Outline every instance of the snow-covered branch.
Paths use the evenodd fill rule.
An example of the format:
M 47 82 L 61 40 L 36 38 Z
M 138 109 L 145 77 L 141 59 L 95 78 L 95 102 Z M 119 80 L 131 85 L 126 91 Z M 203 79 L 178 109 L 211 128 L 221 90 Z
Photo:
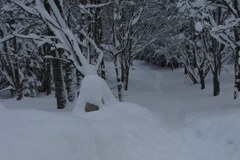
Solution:
M 4 37 L 0 39 L 0 43 L 2 43 L 8 41 L 16 36 L 12 35 L 6 35 L 8 36 L 4 36 Z

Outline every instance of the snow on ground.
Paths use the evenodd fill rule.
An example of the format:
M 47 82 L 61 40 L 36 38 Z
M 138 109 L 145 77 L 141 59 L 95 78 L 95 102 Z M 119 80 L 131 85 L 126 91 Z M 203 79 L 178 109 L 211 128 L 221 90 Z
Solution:
M 212 78 L 208 76 L 206 79 L 206 90 L 200 90 L 200 85 L 193 85 L 186 77 L 183 73 L 183 69 L 180 69 L 173 71 L 166 69 L 162 69 L 156 66 L 151 65 L 147 65 L 143 62 L 136 61 L 135 67 L 130 76 L 130 87 L 125 100 L 131 102 L 137 103 L 147 108 L 157 115 L 165 123 L 178 126 L 180 122 L 183 126 L 186 119 L 190 117 L 198 117 L 204 116 L 209 117 L 211 116 L 232 113 L 240 110 L 239 109 L 240 104 L 239 100 L 233 100 L 233 89 L 234 75 L 233 70 L 229 69 L 231 71 L 222 71 L 222 77 L 220 78 L 221 88 L 221 92 L 219 96 L 213 98 L 212 83 Z
M 6 99 L 8 95 L 2 95 L 1 103 L 4 107 L 0 105 L 0 159 L 15 160 L 55 160 L 126 160 L 219 160 L 239 160 L 240 156 L 240 113 L 239 100 L 233 100 L 233 71 L 223 72 L 221 80 L 221 95 L 217 97 L 212 96 L 211 76 L 207 78 L 206 90 L 201 91 L 199 86 L 193 85 L 186 79 L 181 69 L 173 71 L 146 64 L 142 62 L 136 61 L 130 76 L 130 82 L 129 91 L 125 92 L 125 101 L 134 102 L 132 103 L 122 103 L 108 104 L 112 105 L 95 112 L 87 113 L 72 111 L 72 106 L 63 111 L 56 111 L 54 97 L 43 97 L 35 99 L 26 98 L 19 102 L 12 99 Z M 139 106 L 133 103 L 137 103 L 145 107 Z
M 164 133 L 160 133 L 156 147 L 160 157 L 167 160 L 203 160 L 238 160 L 240 157 L 240 142 L 238 138 L 240 134 L 240 104 L 239 100 L 233 100 L 233 90 L 234 74 L 232 70 L 222 72 L 221 83 L 221 95 L 214 97 L 212 95 L 212 80 L 210 76 L 206 80 L 207 85 L 205 90 L 200 90 L 200 86 L 191 84 L 185 77 L 182 69 L 171 71 L 167 69 L 160 69 L 159 67 L 151 65 L 146 65 L 145 63 L 137 61 L 130 77 L 130 87 L 125 99 L 127 101 L 137 103 L 147 108 L 158 117 L 160 124 L 159 128 L 164 131 Z
M 117 103 L 113 106 L 108 106 L 98 111 L 90 113 L 85 113 L 81 112 L 72 114 L 71 112 L 67 113 L 55 113 L 43 111 L 38 111 L 34 109 L 12 109 L 0 110 L 0 159 L 15 160 L 66 160 L 113 160 L 127 160 L 134 159 L 139 156 L 139 152 L 135 146 L 140 139 L 139 138 L 147 136 L 150 130 L 154 130 L 153 126 L 157 126 L 157 122 L 147 110 L 135 104 L 127 103 Z M 151 154 L 145 156 L 149 157 Z

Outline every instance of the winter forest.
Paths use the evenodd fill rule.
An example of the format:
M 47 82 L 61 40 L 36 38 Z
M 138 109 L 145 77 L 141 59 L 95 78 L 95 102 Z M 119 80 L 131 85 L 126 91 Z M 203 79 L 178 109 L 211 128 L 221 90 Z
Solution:
M 204 160 L 240 160 L 240 103 L 238 95 L 240 91 L 240 0 L 0 0 L 0 160 Z

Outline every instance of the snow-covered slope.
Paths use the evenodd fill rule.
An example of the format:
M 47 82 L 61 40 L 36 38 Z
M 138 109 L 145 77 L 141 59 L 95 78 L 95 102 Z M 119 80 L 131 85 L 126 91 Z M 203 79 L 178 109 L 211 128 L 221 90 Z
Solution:
M 0 110 L 0 159 L 11 160 L 83 160 L 122 160 L 129 159 L 133 156 L 137 156 L 135 146 L 133 146 L 141 137 L 146 136 L 146 132 L 155 125 L 156 127 L 156 122 L 150 113 L 143 108 L 137 105 L 129 103 L 116 103 L 115 106 L 109 107 L 96 112 L 88 113 L 81 113 L 78 115 L 70 113 L 52 113 L 34 110 Z

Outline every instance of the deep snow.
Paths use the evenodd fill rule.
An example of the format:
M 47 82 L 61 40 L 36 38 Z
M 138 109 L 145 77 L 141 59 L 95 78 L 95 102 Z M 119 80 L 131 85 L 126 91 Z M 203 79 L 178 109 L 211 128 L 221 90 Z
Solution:
M 18 102 L 13 99 L 5 99 L 0 100 L 4 107 L 0 105 L 0 159 L 13 160 L 51 160 L 55 159 L 60 160 L 137 160 L 226 160 L 239 160 L 240 156 L 240 113 L 239 100 L 233 100 L 233 73 L 231 68 L 229 72 L 223 71 L 221 81 L 221 95 L 217 97 L 212 96 L 211 76 L 207 78 L 207 89 L 202 91 L 199 86 L 193 85 L 185 77 L 181 69 L 173 71 L 146 64 L 142 62 L 136 61 L 130 76 L 130 82 L 129 91 L 125 92 L 125 101 L 137 103 L 145 107 L 144 108 L 132 103 L 115 103 L 96 112 L 87 113 L 72 111 L 72 107 L 62 111 L 55 110 L 55 102 L 54 97 L 43 97 L 35 99 L 26 98 L 22 101 Z M 2 95 L 2 98 L 6 98 L 8 95 Z

